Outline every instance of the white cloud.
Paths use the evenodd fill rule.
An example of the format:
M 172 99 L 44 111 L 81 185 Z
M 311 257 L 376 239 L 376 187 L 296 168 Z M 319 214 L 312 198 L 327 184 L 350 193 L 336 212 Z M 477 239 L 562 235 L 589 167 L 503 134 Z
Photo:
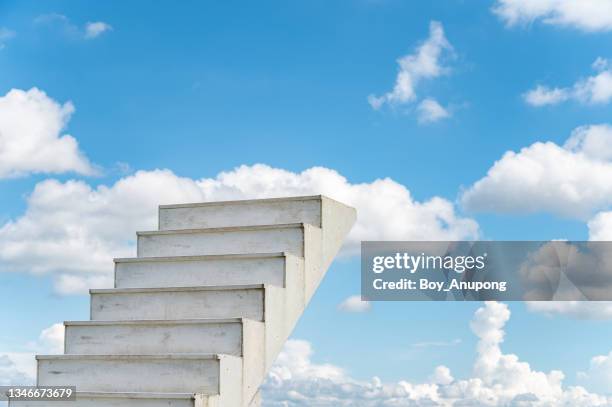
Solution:
M 593 218 L 588 222 L 589 236 L 589 240 L 600 241 L 612 241 L 612 211 L 608 211 L 606 212 L 600 212 Z
M 540 106 L 556 104 L 564 101 L 568 100 L 571 96 L 567 89 L 554 88 L 552 89 L 542 85 L 538 85 L 533 89 L 524 94 L 524 98 L 527 103 L 533 106 Z
M 572 0 L 497 0 L 493 10 L 508 26 L 514 26 L 520 24 L 529 24 L 540 19 L 546 24 L 569 27 L 588 32 L 607 31 L 612 30 L 612 0 L 582 0 L 578 1 Z
M 99 36 L 105 32 L 112 30 L 112 26 L 107 23 L 100 21 L 95 22 L 88 22 L 85 27 L 85 39 L 91 39 L 95 38 Z
M 347 298 L 341 303 L 338 306 L 338 310 L 346 312 L 355 313 L 360 313 L 369 311 L 371 308 L 371 303 L 368 301 L 362 301 L 361 296 L 359 295 L 354 295 Z
M 368 381 L 357 380 L 351 377 L 345 369 L 329 364 L 318 364 L 312 361 L 313 347 L 306 341 L 290 340 L 274 365 L 263 388 L 265 407 L 330 406 L 352 406 L 363 407 L 386 406 L 515 406 L 532 407 L 569 406 L 577 407 L 612 406 L 612 398 L 590 393 L 582 387 L 563 386 L 564 375 L 561 371 L 542 372 L 533 370 L 528 363 L 521 361 L 516 355 L 503 353 L 501 347 L 505 334 L 504 327 L 510 317 L 510 311 L 505 304 L 488 302 L 475 313 L 470 326 L 478 338 L 473 377 L 462 379 L 455 378 L 446 366 L 437 366 L 427 381 L 420 383 L 401 381 L 394 383 L 383 383 L 377 376 Z M 603 361 L 599 356 L 595 361 Z
M 579 381 L 590 388 L 603 393 L 610 391 L 610 386 L 612 382 L 612 350 L 609 354 L 596 356 L 591 359 L 589 369 L 585 372 L 579 372 Z
M 430 24 L 429 38 L 425 41 L 416 49 L 414 53 L 402 57 L 398 60 L 399 70 L 393 90 L 381 96 L 369 95 L 368 100 L 373 109 L 378 110 L 385 104 L 393 106 L 403 104 L 414 101 L 417 97 L 416 92 L 416 88 L 420 81 L 438 77 L 448 72 L 448 68 L 444 67 L 441 63 L 441 59 L 447 53 L 452 52 L 452 47 L 445 36 L 443 27 L 439 22 L 433 21 Z
M 450 112 L 442 106 L 435 100 L 431 98 L 427 98 L 420 103 L 417 108 L 418 118 L 419 123 L 427 124 L 442 120 L 450 117 Z
M 540 106 L 557 104 L 572 99 L 584 104 L 604 104 L 609 103 L 612 99 L 612 69 L 608 61 L 602 58 L 598 58 L 592 65 L 598 72 L 597 74 L 577 81 L 573 86 L 566 88 L 550 88 L 540 85 L 524 94 L 524 98 L 527 103 L 533 106 L 539 107 Z
M 23 215 L 0 226 L 0 271 L 17 271 L 41 274 L 52 272 L 56 279 L 56 290 L 61 293 L 82 292 L 92 284 L 111 283 L 112 257 L 133 257 L 135 231 L 154 229 L 157 224 L 157 205 L 162 204 L 206 201 L 324 194 L 356 207 L 358 211 L 358 221 L 348 237 L 344 254 L 357 254 L 361 240 L 459 240 L 477 238 L 479 231 L 477 223 L 472 219 L 459 216 L 451 202 L 437 196 L 423 202 L 415 201 L 406 187 L 390 179 L 380 179 L 369 183 L 353 184 L 334 170 L 316 167 L 297 173 L 262 165 L 240 166 L 232 171 L 219 173 L 215 178 L 194 179 L 178 177 L 169 170 L 141 171 L 119 180 L 113 185 L 100 185 L 94 188 L 82 181 L 66 181 L 48 180 L 38 183 L 28 199 L 28 207 Z
M 564 147 L 551 142 L 537 142 L 516 152 L 509 151 L 488 170 L 487 175 L 468 188 L 460 197 L 465 208 L 475 211 L 486 211 L 502 213 L 525 213 L 545 211 L 580 219 L 588 219 L 596 212 L 612 205 L 612 164 L 609 147 L 599 148 L 599 146 L 612 144 L 612 127 L 605 125 L 582 126 L 574 130 Z
M 69 102 L 62 105 L 50 98 L 43 91 L 33 88 L 27 91 L 15 89 L 0 97 L 0 178 L 24 176 L 29 173 L 61 173 L 71 171 L 86 175 L 94 174 L 95 170 L 81 151 L 75 138 L 69 135 L 61 134 L 74 111 L 74 106 Z

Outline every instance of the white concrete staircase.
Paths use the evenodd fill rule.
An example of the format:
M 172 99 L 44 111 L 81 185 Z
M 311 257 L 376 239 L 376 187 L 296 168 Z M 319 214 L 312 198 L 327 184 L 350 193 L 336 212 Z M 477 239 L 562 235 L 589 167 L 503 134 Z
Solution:
M 138 232 L 138 258 L 115 259 L 115 288 L 91 290 L 91 321 L 66 323 L 65 355 L 38 356 L 38 386 L 75 385 L 78 391 L 77 402 L 11 402 L 11 406 L 98 407 L 254 407 L 260 405 L 259 387 L 355 221 L 355 209 L 321 196 L 161 206 L 159 210 L 159 231 Z

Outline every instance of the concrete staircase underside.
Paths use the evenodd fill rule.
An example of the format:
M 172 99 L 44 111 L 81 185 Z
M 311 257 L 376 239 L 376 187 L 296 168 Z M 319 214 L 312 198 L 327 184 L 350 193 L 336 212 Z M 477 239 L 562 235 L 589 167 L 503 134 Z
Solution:
M 158 231 L 138 232 L 138 258 L 115 259 L 115 288 L 91 290 L 91 321 L 66 322 L 65 355 L 37 356 L 38 368 L 37 382 L 39 386 L 77 386 L 77 402 L 10 402 L 10 406 L 95 407 L 254 407 L 260 405 L 259 389 L 267 372 L 315 291 L 355 220 L 355 209 L 321 196 L 160 206 Z

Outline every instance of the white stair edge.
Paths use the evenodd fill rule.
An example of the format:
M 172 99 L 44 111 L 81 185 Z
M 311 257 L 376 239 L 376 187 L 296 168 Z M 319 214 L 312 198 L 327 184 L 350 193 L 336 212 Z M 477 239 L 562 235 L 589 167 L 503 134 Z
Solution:
M 280 198 L 245 199 L 241 200 L 213 201 L 193 203 L 178 204 L 158 205 L 159 209 L 189 208 L 194 207 L 214 206 L 225 205 L 240 205 L 249 204 L 283 202 L 314 200 L 320 200 L 325 196 L 321 195 L 310 195 L 308 196 L 301 196 L 295 197 L 295 196 Z
M 172 292 L 186 292 L 209 291 L 225 291 L 238 290 L 261 289 L 265 289 L 267 285 L 263 284 L 254 284 L 250 285 L 239 285 L 217 286 L 206 286 L 184 287 L 171 287 L 149 288 L 119 288 L 97 289 L 89 289 L 90 294 L 118 294 L 141 293 Z
M 274 252 L 272 253 L 234 254 L 204 255 L 198 256 L 180 256 L 142 257 L 120 258 L 115 258 L 114 263 L 136 263 L 159 262 L 197 261 L 208 260 L 220 260 L 243 259 L 277 258 L 281 258 L 295 255 L 287 252 Z
M 213 318 L 209 319 L 203 318 L 201 319 L 166 320 L 109 320 L 72 321 L 64 321 L 64 326 L 100 326 L 123 325 L 150 325 L 154 324 L 156 325 L 197 324 L 205 324 L 242 323 L 249 318 L 235 318 L 215 319 Z
M 212 233 L 225 232 L 255 231 L 260 230 L 294 229 L 303 228 L 308 224 L 302 223 L 290 223 L 288 224 L 256 225 L 250 226 L 237 226 L 223 227 L 203 228 L 187 229 L 165 230 L 140 231 L 136 232 L 136 236 L 156 236 L 163 235 L 186 234 Z

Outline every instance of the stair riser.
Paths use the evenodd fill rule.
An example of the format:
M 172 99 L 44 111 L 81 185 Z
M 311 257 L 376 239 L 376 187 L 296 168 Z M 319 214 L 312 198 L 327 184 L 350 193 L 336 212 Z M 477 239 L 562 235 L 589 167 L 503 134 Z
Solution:
M 205 319 L 247 318 L 259 321 L 263 320 L 264 307 L 263 302 L 263 289 L 246 289 L 242 290 L 216 290 L 156 292 L 139 292 L 108 294 L 91 294 L 91 320 L 168 320 L 191 319 Z
M 212 231 L 204 232 L 148 234 L 138 234 L 138 257 L 189 256 L 262 253 L 287 252 L 303 258 L 304 244 L 303 229 L 299 227 L 284 227 L 286 228 L 230 231 Z
M 209 353 L 242 356 L 242 323 L 182 324 L 148 324 L 128 325 L 124 324 L 106 325 L 68 325 L 65 332 L 66 354 L 99 355 L 173 354 L 194 353 Z
M 77 360 L 38 360 L 38 386 L 56 386 L 69 385 L 76 386 L 78 391 L 97 392 L 135 392 L 180 393 L 199 392 L 207 394 L 216 394 L 219 389 L 220 361 L 216 359 L 163 359 L 159 360 L 149 359 L 144 360 L 90 359 L 84 357 Z
M 203 260 L 178 260 L 123 262 L 117 262 L 115 268 L 115 287 L 120 288 L 131 288 L 148 287 L 152 288 L 171 287 L 182 287 L 222 285 L 270 284 L 280 286 L 284 286 L 285 261 L 283 257 L 272 257 L 268 258 L 242 258 Z
M 224 203 L 220 204 L 214 204 L 183 206 L 172 206 L 160 207 L 159 214 L 159 230 L 171 230 L 195 228 L 225 227 L 296 223 L 309 223 L 319 227 L 321 223 L 321 199 L 311 199 L 284 201 L 265 201 L 231 204 Z

